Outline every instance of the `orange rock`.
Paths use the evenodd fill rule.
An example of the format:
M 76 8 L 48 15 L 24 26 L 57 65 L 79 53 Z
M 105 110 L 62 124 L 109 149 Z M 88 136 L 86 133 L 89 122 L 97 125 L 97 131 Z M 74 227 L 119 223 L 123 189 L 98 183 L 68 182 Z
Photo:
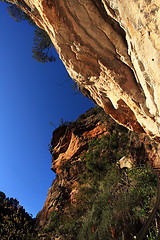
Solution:
M 44 29 L 50 37 L 59 55 L 71 77 L 77 82 L 81 91 L 109 113 L 116 121 L 130 129 L 141 132 L 145 132 L 152 137 L 159 141 L 160 137 L 160 65 L 159 57 L 160 47 L 160 19 L 159 15 L 160 9 L 160 0 L 147 1 L 143 0 L 139 1 L 132 0 L 128 1 L 122 0 L 121 1 L 113 0 L 108 1 L 102 0 L 98 1 L 88 0 L 76 0 L 72 1 L 60 0 L 53 1 L 49 0 L 23 0 L 19 1 L 15 0 L 7 0 L 16 4 L 31 17 L 39 27 Z
M 52 152 L 52 168 L 56 173 L 56 177 L 51 187 L 48 191 L 48 195 L 43 208 L 41 212 L 38 214 L 36 223 L 38 228 L 44 227 L 47 223 L 50 214 L 54 209 L 58 214 L 60 210 L 66 212 L 68 215 L 68 206 L 74 207 L 80 204 L 80 201 L 78 193 L 78 184 L 77 180 L 86 170 L 85 166 L 81 160 L 82 154 L 88 150 L 89 143 L 93 138 L 97 138 L 103 135 L 107 134 L 111 135 L 113 130 L 115 127 L 115 121 L 109 117 L 104 114 L 103 110 L 99 110 L 91 109 L 87 113 L 83 115 L 83 118 L 76 122 L 72 123 L 68 126 L 62 126 L 58 128 L 53 132 L 53 136 L 51 141 L 52 147 L 51 154 Z M 133 132 L 129 140 L 134 142 L 134 148 L 139 150 L 140 146 L 146 150 L 141 151 L 145 151 L 148 157 L 150 165 L 155 166 L 160 166 L 160 146 L 153 141 L 148 138 L 145 134 L 137 134 Z M 134 162 L 137 154 L 136 151 L 132 153 L 133 162 Z M 143 153 L 142 156 L 137 155 L 140 162 L 143 161 Z M 114 230 L 111 226 L 112 236 L 114 240 Z M 112 200 L 108 199 L 108 204 L 110 204 Z M 95 226 L 91 229 L 95 232 Z M 136 140 L 134 140 L 134 134 Z M 133 151 L 133 145 L 132 148 Z

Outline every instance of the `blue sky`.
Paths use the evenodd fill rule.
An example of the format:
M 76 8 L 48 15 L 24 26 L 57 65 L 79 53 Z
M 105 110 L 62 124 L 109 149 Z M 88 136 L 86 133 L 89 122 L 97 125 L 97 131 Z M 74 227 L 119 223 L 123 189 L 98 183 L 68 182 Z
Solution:
M 95 105 L 89 99 L 84 97 L 80 94 L 75 95 L 72 89 L 72 80 L 67 80 L 67 73 L 62 63 L 59 59 L 54 63 L 50 63 L 44 64 L 36 62 L 32 57 L 33 33 L 33 28 L 24 22 L 17 23 L 9 16 L 4 3 L 0 3 L 0 191 L 3 191 L 9 197 L 17 198 L 26 211 L 34 216 L 41 210 L 47 196 L 47 192 L 55 176 L 55 174 L 50 170 L 51 166 L 51 156 L 48 148 L 54 127 L 49 124 L 50 120 L 58 128 L 61 118 L 65 121 L 75 120 L 79 115 Z

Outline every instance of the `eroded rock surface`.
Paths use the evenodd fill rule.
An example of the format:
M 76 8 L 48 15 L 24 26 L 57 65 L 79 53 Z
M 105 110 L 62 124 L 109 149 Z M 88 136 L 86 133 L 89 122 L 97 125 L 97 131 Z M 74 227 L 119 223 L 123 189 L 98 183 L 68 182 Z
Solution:
M 160 136 L 160 53 L 160 0 L 93 0 L 29 0 L 10 0 L 24 10 L 35 21 L 37 25 L 46 30 L 50 37 L 58 53 L 71 77 L 79 84 L 81 90 L 113 117 L 118 122 L 132 130 L 143 132 L 158 140 Z
M 107 134 L 111 136 L 115 133 L 117 126 L 115 121 L 104 113 L 104 111 L 98 108 L 93 108 L 80 116 L 75 122 L 71 123 L 67 126 L 61 126 L 54 131 L 53 134 L 50 151 L 52 155 L 52 170 L 56 173 L 56 177 L 52 184 L 51 188 L 49 189 L 47 198 L 43 208 L 36 217 L 36 228 L 40 230 L 44 229 L 48 222 L 52 211 L 60 212 L 62 211 L 67 213 L 76 201 L 75 197 L 78 190 L 78 180 L 87 170 L 85 162 L 82 161 L 82 156 L 88 149 L 89 143 L 92 139 L 101 138 L 102 136 Z M 143 164 L 147 163 L 154 167 L 160 167 L 160 145 L 151 140 L 146 134 L 131 132 L 125 129 L 125 133 L 129 138 L 125 144 L 130 146 L 127 152 L 125 152 L 124 158 L 129 159 L 130 163 L 137 164 Z M 118 135 L 125 139 L 123 131 L 119 129 Z M 120 157 L 117 161 L 117 165 L 120 165 L 119 160 L 123 159 Z M 122 145 L 121 141 L 118 145 Z
M 101 136 L 108 133 L 110 125 L 114 121 L 110 118 L 106 119 L 104 113 L 98 114 L 95 109 L 91 109 L 89 112 L 79 118 L 76 122 L 72 123 L 67 126 L 61 126 L 53 132 L 53 136 L 51 142 L 51 147 L 50 151 L 52 155 L 52 170 L 56 173 L 56 177 L 50 189 L 49 189 L 47 198 L 42 211 L 38 214 L 37 219 L 37 227 L 40 228 L 47 224 L 48 219 L 51 212 L 53 210 L 67 209 L 68 205 L 74 203 L 74 195 L 77 190 L 77 180 L 82 173 L 86 170 L 80 159 L 82 155 L 88 148 L 88 144 L 93 138 Z M 68 203 L 60 204 L 61 203 L 60 199 L 62 198 L 68 200 Z M 102 118 L 104 115 L 105 121 Z

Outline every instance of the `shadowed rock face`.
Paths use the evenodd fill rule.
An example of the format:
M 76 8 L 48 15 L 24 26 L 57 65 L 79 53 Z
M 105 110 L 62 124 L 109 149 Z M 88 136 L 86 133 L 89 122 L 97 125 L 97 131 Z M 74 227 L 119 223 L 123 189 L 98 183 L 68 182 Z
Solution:
M 145 132 L 152 137 L 158 140 L 160 136 L 160 99 L 159 95 L 160 89 L 160 16 L 160 0 L 95 0 L 55 0 L 10 0 L 31 16 L 38 26 L 46 30 L 50 37 L 58 53 L 71 77 L 78 83 L 83 91 L 117 121 L 130 129 L 140 132 Z

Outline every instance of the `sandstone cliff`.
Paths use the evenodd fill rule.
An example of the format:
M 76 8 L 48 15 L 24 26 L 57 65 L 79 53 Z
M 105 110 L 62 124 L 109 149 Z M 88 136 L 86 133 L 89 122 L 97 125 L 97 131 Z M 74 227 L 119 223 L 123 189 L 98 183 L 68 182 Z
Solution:
M 58 53 L 71 77 L 79 84 L 81 90 L 92 99 L 117 121 L 130 129 L 140 132 L 145 132 L 152 137 L 158 140 L 160 136 L 160 99 L 159 95 L 160 89 L 160 57 L 159 53 L 160 47 L 160 0 L 97 0 L 55 0 L 8 0 L 14 3 L 27 13 L 39 27 L 43 28 L 49 35 Z
M 87 151 L 89 143 L 92 139 L 99 138 L 99 139 L 104 135 L 108 134 L 113 141 L 114 136 L 117 136 L 118 146 L 111 146 L 111 151 L 115 152 L 110 161 L 116 162 L 122 157 L 127 155 L 132 163 L 138 164 L 140 163 L 145 164 L 146 162 L 153 166 L 160 166 L 160 150 L 159 145 L 144 134 L 138 134 L 134 132 L 127 131 L 126 129 L 119 126 L 99 108 L 93 108 L 80 116 L 76 121 L 66 126 L 60 126 L 53 132 L 53 136 L 51 140 L 51 146 L 50 151 L 52 155 L 52 169 L 56 174 L 56 178 L 53 182 L 51 188 L 49 189 L 47 199 L 41 212 L 37 215 L 36 222 L 36 228 L 40 233 L 47 226 L 50 220 L 50 217 L 53 212 L 64 212 L 67 214 L 73 214 L 75 209 L 71 209 L 74 205 L 76 201 L 75 197 L 77 194 L 78 178 L 86 173 L 86 167 L 82 160 L 82 155 Z M 108 150 L 104 148 L 102 152 Z
M 61 208 L 67 208 L 67 202 L 71 203 L 74 202 L 74 194 L 76 190 L 78 177 L 85 171 L 85 167 L 81 162 L 80 158 L 84 152 L 88 149 L 88 144 L 93 138 L 102 136 L 104 134 L 108 133 L 110 125 L 115 123 L 112 119 L 106 117 L 102 111 L 99 115 L 98 113 L 99 109 L 92 109 L 86 113 L 81 115 L 78 120 L 73 123 L 71 123 L 67 126 L 65 125 L 58 128 L 53 132 L 53 136 L 51 140 L 51 146 L 50 151 L 52 155 L 52 169 L 56 174 L 56 178 L 48 192 L 48 196 L 42 210 L 37 217 L 37 222 L 38 228 L 43 228 L 47 223 L 50 214 L 53 210 Z M 67 201 L 62 207 L 60 199 L 64 196 Z

